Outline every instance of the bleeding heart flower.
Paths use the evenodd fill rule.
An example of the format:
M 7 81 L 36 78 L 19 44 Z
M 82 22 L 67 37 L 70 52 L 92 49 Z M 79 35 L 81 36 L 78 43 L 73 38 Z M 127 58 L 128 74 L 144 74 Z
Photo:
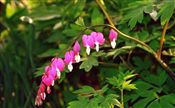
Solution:
M 73 63 L 75 59 L 74 57 L 74 53 L 71 49 L 71 51 L 66 52 L 64 60 L 66 65 L 68 65 L 68 69 L 70 72 L 74 69 L 73 68 L 72 62 Z
M 54 81 L 57 77 L 57 75 L 55 67 L 54 68 L 51 64 L 51 66 L 47 66 L 45 67 L 45 71 L 44 75 L 45 73 L 48 77 L 49 75 L 52 76 L 54 79 Z
M 52 59 L 51 62 L 51 66 L 50 66 L 52 70 L 52 71 L 56 71 L 58 79 L 59 78 L 60 78 L 61 73 L 59 72 L 63 71 L 65 66 L 64 65 L 64 61 L 60 58 L 56 58 L 56 57 Z
M 82 38 L 83 46 L 86 47 L 86 52 L 89 56 L 90 52 L 90 49 L 93 48 L 94 48 L 94 40 L 92 36 L 85 35 L 84 34 Z
M 73 49 L 75 57 L 75 61 L 78 63 L 80 60 L 80 55 L 79 54 L 80 50 L 80 46 L 78 42 L 79 41 L 76 41 L 73 47 Z
M 45 100 L 46 95 L 45 92 L 45 85 L 42 83 L 41 82 L 39 89 L 39 93 L 43 101 L 44 100 Z
M 46 96 L 45 91 L 46 86 L 47 88 L 47 90 L 46 90 L 48 94 L 51 92 L 50 86 L 52 85 L 53 87 L 54 83 L 54 79 L 55 80 L 58 78 L 60 78 L 61 72 L 62 71 L 64 70 L 64 61 L 60 58 L 55 57 L 55 59 L 54 57 L 51 61 L 51 64 L 45 67 L 45 71 L 42 77 L 42 81 L 39 88 L 35 101 L 35 105 L 39 105 L 38 106 L 42 104 L 42 100 L 44 100 Z
M 102 33 L 98 32 L 93 32 L 90 34 L 93 38 L 96 46 L 96 50 L 98 53 L 99 49 L 99 45 L 103 45 L 105 41 L 105 39 Z
M 116 46 L 116 42 L 115 42 L 117 38 L 118 34 L 117 32 L 116 32 L 112 29 L 111 29 L 109 34 L 109 38 L 111 43 L 112 48 L 115 48 Z
M 42 104 L 42 100 L 45 100 L 46 95 L 45 92 L 45 86 L 42 82 L 39 87 L 35 101 L 35 105 L 39 105 L 38 106 Z

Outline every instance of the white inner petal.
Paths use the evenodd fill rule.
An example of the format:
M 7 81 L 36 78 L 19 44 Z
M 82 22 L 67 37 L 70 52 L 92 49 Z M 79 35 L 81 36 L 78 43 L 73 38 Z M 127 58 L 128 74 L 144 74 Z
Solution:
M 47 86 L 47 93 L 50 94 L 51 90 L 50 91 L 50 86 Z
M 111 43 L 112 48 L 114 49 L 116 47 L 116 43 L 114 38 L 113 41 Z
M 90 53 L 90 46 L 86 46 L 86 52 L 88 56 Z
M 51 85 L 54 86 L 54 80 L 53 80 Z
M 61 74 L 60 70 L 57 68 L 56 69 L 57 77 L 60 78 Z
M 73 66 L 71 61 L 68 65 L 68 70 L 71 72 L 73 70 Z
M 80 55 L 78 53 L 76 56 L 75 54 L 75 59 L 76 63 L 80 62 Z
M 46 96 L 45 92 L 44 94 L 43 92 L 44 98 L 45 101 Z
M 99 49 L 99 43 L 98 42 L 94 43 L 96 44 L 96 50 L 98 53 Z
M 43 100 L 45 100 L 46 96 L 46 94 L 44 93 L 42 93 L 40 94 Z

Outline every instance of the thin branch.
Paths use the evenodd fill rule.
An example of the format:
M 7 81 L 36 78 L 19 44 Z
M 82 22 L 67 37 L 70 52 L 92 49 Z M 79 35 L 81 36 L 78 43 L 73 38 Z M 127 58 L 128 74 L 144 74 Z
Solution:
M 121 94 L 121 108 L 124 108 L 124 98 L 123 89 L 120 90 Z
M 168 25 L 169 21 L 167 21 L 164 26 L 162 33 L 162 35 L 160 41 L 160 46 L 157 52 L 157 55 L 160 60 L 161 58 L 161 54 L 164 41 L 166 32 L 168 28 Z

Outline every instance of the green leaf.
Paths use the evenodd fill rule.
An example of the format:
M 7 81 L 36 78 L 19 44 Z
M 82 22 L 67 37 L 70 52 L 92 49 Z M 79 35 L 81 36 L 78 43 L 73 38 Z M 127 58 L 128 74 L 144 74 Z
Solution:
M 16 10 L 17 9 L 13 8 L 15 7 L 10 4 L 7 4 L 6 9 L 6 17 L 9 18 L 15 14 Z
M 139 96 L 144 97 L 154 97 L 155 93 L 152 89 L 150 90 L 141 90 L 137 89 L 136 91 Z
M 137 86 L 138 90 L 142 90 L 141 91 L 150 89 L 152 86 L 152 85 L 143 81 L 139 80 L 136 82 L 135 83 Z
M 162 108 L 174 108 L 174 105 L 169 101 L 165 101 L 167 100 L 160 99 L 160 104 Z
M 126 76 L 125 75 L 124 80 L 127 80 L 137 75 L 138 74 L 130 74 Z
M 148 39 L 152 37 L 150 36 L 149 35 L 148 31 L 146 31 L 142 30 L 141 32 L 137 32 L 139 39 L 140 40 L 144 42 L 148 40 Z
M 163 85 L 167 79 L 168 75 L 167 77 L 167 74 L 162 68 L 158 67 L 156 75 L 152 74 L 149 75 L 145 77 L 146 80 L 152 84 L 156 85 L 160 87 L 163 86 Z
M 115 76 L 116 76 L 117 72 L 115 71 L 117 71 L 115 68 L 111 67 L 101 67 L 100 70 L 100 75 L 105 78 L 109 78 Z M 111 64 L 108 65 L 111 66 Z
M 129 81 L 124 81 L 122 85 L 122 88 L 125 89 L 129 90 L 133 89 L 137 89 L 135 84 L 130 84 L 132 80 L 127 80 Z
M 80 89 L 73 92 L 78 94 L 85 93 L 89 93 L 87 94 L 91 93 L 95 93 L 95 92 L 94 88 L 93 88 L 89 86 L 84 86 Z
M 133 61 L 136 66 L 137 71 L 144 71 L 149 69 L 151 65 L 151 63 L 146 57 L 142 60 L 141 58 L 137 57 L 133 57 Z
M 131 12 L 128 16 L 129 19 L 130 18 L 128 25 L 129 25 L 131 29 L 134 28 L 137 22 L 141 23 L 143 19 L 143 12 L 142 7 L 141 9 L 135 10 Z M 134 13 L 136 14 L 133 14 Z M 132 16 L 133 17 L 131 17 L 131 16 Z M 129 17 L 129 16 L 130 16 L 130 17 Z
M 102 13 L 100 12 L 98 8 L 94 8 L 92 13 L 91 16 L 91 25 L 95 25 L 104 24 L 104 17 Z M 101 28 L 97 28 L 98 31 L 101 31 L 103 29 Z
M 50 49 L 48 50 L 43 53 L 37 56 L 40 57 L 52 57 L 57 55 L 58 49 Z
M 92 13 L 91 20 L 91 24 L 93 25 L 104 24 L 104 17 L 102 13 L 100 12 L 98 8 L 94 8 Z
M 69 102 L 73 101 L 77 98 L 76 95 L 77 94 L 75 94 L 70 91 L 62 91 L 62 92 L 64 96 L 64 102 L 68 103 Z
M 160 98 L 160 100 L 168 102 L 174 105 L 175 105 L 175 93 L 171 94 L 165 95 Z
M 175 6 L 175 1 L 173 0 L 169 0 L 167 1 L 163 1 L 160 11 L 158 13 L 158 17 L 160 17 L 162 27 L 166 22 L 166 21 L 170 20 L 170 19 L 174 12 Z
M 80 69 L 85 69 L 86 72 L 90 71 L 90 69 L 94 66 L 98 66 L 98 62 L 96 58 L 91 56 L 92 57 L 87 58 L 87 60 L 83 61 L 84 62 L 80 65 Z
M 67 28 L 62 32 L 69 37 L 74 37 L 78 35 L 79 33 L 83 28 L 83 27 L 75 24 L 71 24 L 69 28 Z
M 115 106 L 113 105 L 120 106 L 121 108 L 121 103 L 119 102 L 117 98 L 119 97 L 115 94 L 107 94 L 109 95 L 105 96 L 105 100 L 99 105 L 103 108 L 111 108 L 111 106 Z
M 76 2 L 74 1 L 69 1 L 69 6 L 66 11 L 65 9 L 62 14 L 67 16 L 67 15 L 71 18 L 75 18 L 79 16 L 80 16 L 80 15 L 82 12 L 85 6 L 86 0 L 77 0 Z
M 88 104 L 89 100 L 88 99 L 84 97 L 80 97 L 79 100 L 70 102 L 67 104 L 70 105 L 66 108 L 86 108 Z
M 149 104 L 147 108 L 162 108 L 159 102 L 157 101 L 159 100 L 156 100 L 154 101 L 150 104 Z
M 137 22 L 141 23 L 143 19 L 144 13 L 144 12 L 147 13 L 151 12 L 151 11 L 153 8 L 153 2 L 148 0 L 146 1 L 138 1 L 132 2 L 128 4 L 130 6 L 128 6 L 124 9 L 129 11 L 124 15 L 122 22 L 123 21 L 129 21 L 128 24 L 129 25 L 131 29 L 133 29 L 137 23 Z
M 34 73 L 35 75 L 35 77 L 37 77 L 41 76 L 44 72 L 45 67 L 50 63 L 48 62 L 46 63 L 42 66 L 36 69 L 38 70 Z
M 84 21 L 82 17 L 80 17 L 76 20 L 75 24 L 79 25 L 80 26 L 85 26 Z
M 108 89 L 108 85 L 104 85 L 106 86 L 102 86 L 104 87 L 101 89 L 103 92 L 103 93 L 107 91 Z
M 118 79 L 115 77 L 111 77 L 113 78 L 107 78 L 108 82 L 109 83 L 114 86 L 120 86 L 118 83 Z
M 93 100 L 90 100 L 90 101 L 87 106 L 87 108 L 101 108 L 98 106 L 98 102 Z
M 38 68 L 36 72 L 35 73 L 35 77 L 37 77 L 41 76 L 44 72 L 44 70 L 45 66 L 41 66 L 43 67 Z
M 152 40 L 149 44 L 150 47 L 155 51 L 157 51 L 159 47 L 159 41 L 157 40 Z
M 152 97 L 148 97 L 150 98 L 145 98 L 140 100 L 133 105 L 133 108 L 146 108 L 146 105 L 150 103 L 149 102 L 153 100 L 155 98 Z M 155 108 L 156 108 L 156 107 L 155 106 Z

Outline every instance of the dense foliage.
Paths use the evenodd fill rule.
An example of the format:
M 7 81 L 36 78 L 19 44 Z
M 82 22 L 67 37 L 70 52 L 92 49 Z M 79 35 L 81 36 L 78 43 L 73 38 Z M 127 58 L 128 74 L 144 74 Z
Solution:
M 57 57 L 64 58 L 65 52 L 71 50 L 76 40 L 80 43 L 81 48 L 80 55 L 82 60 L 78 63 L 73 63 L 73 69 L 70 73 L 66 66 L 59 79 L 55 81 L 55 85 L 51 87 L 51 93 L 47 95 L 41 107 L 82 108 L 112 108 L 116 107 L 125 108 L 175 108 L 175 54 L 174 50 L 175 42 L 175 19 L 174 15 L 175 5 L 175 0 L 88 0 L 5 0 L 1 0 L 0 3 L 0 105 L 4 108 L 10 108 L 12 107 L 23 108 L 35 107 L 35 99 L 37 95 L 37 91 L 44 74 L 44 68 L 50 63 L 52 58 Z M 105 40 L 104 45 L 100 46 L 99 52 L 96 52 L 95 48 L 91 50 L 90 56 L 86 54 L 86 49 L 82 43 L 82 36 L 85 34 L 90 34 L 95 31 L 103 33 Z M 110 41 L 108 36 L 112 28 L 118 35 L 115 49 L 111 48 Z

